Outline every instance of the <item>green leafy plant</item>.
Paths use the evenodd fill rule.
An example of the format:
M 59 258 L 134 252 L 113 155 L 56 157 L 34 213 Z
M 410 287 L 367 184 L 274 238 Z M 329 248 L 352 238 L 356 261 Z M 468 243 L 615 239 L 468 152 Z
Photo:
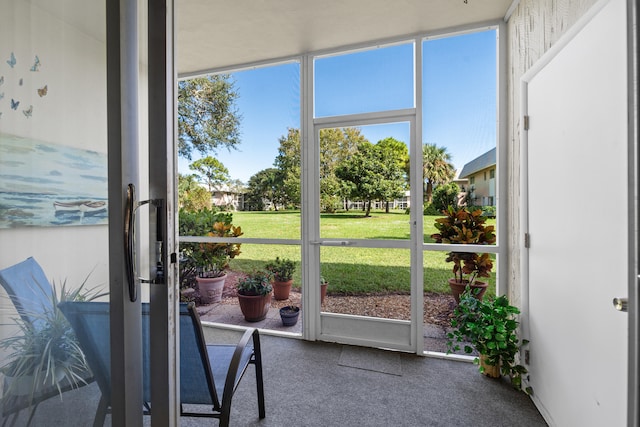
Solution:
M 42 311 L 31 309 L 25 310 L 25 315 L 36 320 L 32 323 L 20 317 L 12 318 L 18 329 L 17 333 L 0 340 L 0 348 L 9 352 L 7 362 L 0 369 L 7 379 L 5 391 L 3 399 L 19 395 L 25 396 L 29 399 L 31 410 L 35 411 L 34 400 L 39 389 L 54 387 L 61 395 L 63 384 L 67 384 L 74 388 L 86 383 L 85 378 L 89 377 L 90 370 L 72 328 L 58 307 L 59 303 L 66 301 L 88 301 L 107 295 L 96 288 L 85 289 L 86 280 L 76 289 L 68 289 L 65 280 L 59 288 L 54 284 L 50 297 L 51 307 L 42 307 Z
M 486 219 L 482 214 L 482 210 L 478 209 L 471 211 L 464 207 L 457 208 L 450 206 L 442 213 L 446 216 L 435 219 L 435 227 L 440 232 L 430 235 L 436 243 L 455 244 L 466 244 L 487 245 L 495 243 L 496 239 L 494 226 L 485 225 Z M 490 277 L 490 273 L 493 267 L 492 259 L 488 253 L 481 254 L 470 252 L 462 252 L 452 251 L 447 254 L 446 262 L 453 262 L 453 275 L 458 282 L 473 285 L 477 277 Z
M 485 363 L 492 366 L 499 366 L 502 375 L 509 376 L 514 387 L 521 388 L 523 374 L 527 373 L 527 369 L 516 361 L 522 346 L 528 344 L 526 340 L 520 341 L 517 335 L 518 322 L 517 316 L 520 312 L 518 308 L 510 305 L 507 296 L 500 296 L 490 299 L 479 300 L 473 296 L 473 293 L 469 287 L 461 296 L 459 305 L 454 309 L 454 316 L 450 323 L 454 330 L 448 333 L 448 353 L 460 351 L 462 343 L 465 354 L 471 354 L 474 350 L 484 357 Z M 484 372 L 484 367 L 480 364 L 479 372 Z M 479 357 L 474 362 L 479 365 Z M 531 393 L 529 388 L 526 392 Z
M 267 270 L 256 270 L 239 280 L 236 286 L 238 293 L 242 295 L 251 295 L 255 296 L 260 295 L 267 295 L 272 292 L 272 287 L 271 283 L 272 274 Z
M 275 280 L 279 282 L 287 282 L 293 278 L 293 274 L 295 270 L 295 262 L 289 259 L 276 257 L 275 260 L 266 264 L 265 268 L 273 274 Z
M 196 276 L 201 277 L 220 277 L 225 274 L 224 270 L 228 267 L 229 261 L 239 255 L 241 244 L 235 243 L 211 242 L 213 243 L 186 243 L 181 245 L 180 276 L 181 287 L 187 287 L 192 286 Z M 236 237 L 243 235 L 241 227 L 232 225 L 232 214 L 219 212 L 209 209 L 204 209 L 196 212 L 180 211 L 180 218 L 179 233 L 183 236 Z

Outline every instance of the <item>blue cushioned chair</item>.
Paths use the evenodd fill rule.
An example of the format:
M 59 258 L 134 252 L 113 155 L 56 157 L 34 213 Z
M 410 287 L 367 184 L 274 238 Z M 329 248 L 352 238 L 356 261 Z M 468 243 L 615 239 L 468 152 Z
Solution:
M 261 419 L 265 417 L 265 411 L 260 343 L 258 332 L 255 328 L 247 330 L 237 345 L 206 345 L 201 324 L 193 303 L 181 303 L 180 308 L 180 386 L 181 416 L 194 417 L 211 417 L 220 419 L 220 427 L 228 426 L 230 414 L 232 397 L 240 381 L 250 364 L 255 366 L 259 415 Z M 94 426 L 103 426 L 106 414 L 110 411 L 111 399 L 109 334 L 109 304 L 100 302 L 63 302 L 59 307 L 73 327 L 101 391 L 101 397 L 94 421 Z M 143 400 L 148 411 L 151 407 L 149 381 L 149 304 L 143 304 L 142 308 L 143 324 Z M 199 412 L 186 410 L 184 405 L 207 405 L 207 410 Z

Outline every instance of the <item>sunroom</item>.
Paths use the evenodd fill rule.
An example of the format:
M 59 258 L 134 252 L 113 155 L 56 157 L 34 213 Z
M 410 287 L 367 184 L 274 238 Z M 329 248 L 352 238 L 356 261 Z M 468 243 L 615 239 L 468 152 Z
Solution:
M 142 380 L 140 305 L 151 304 L 151 377 L 159 398 L 150 419 L 155 426 L 186 422 L 179 416 L 175 369 L 179 356 L 176 321 L 179 299 L 179 247 L 203 239 L 178 235 L 178 174 L 189 172 L 189 162 L 178 155 L 177 82 L 209 75 L 230 75 L 241 90 L 244 129 L 237 150 L 218 149 L 214 154 L 244 183 L 260 170 L 271 168 L 282 142 L 294 133 L 298 148 L 295 182 L 300 193 L 292 216 L 286 210 L 252 221 L 245 211 L 234 212 L 233 223 L 246 231 L 238 239 L 212 238 L 206 242 L 241 242 L 243 252 L 231 265 L 247 272 L 280 254 L 295 260 L 301 318 L 297 329 L 287 331 L 259 326 L 264 338 L 297 340 L 405 356 L 468 367 L 471 358 L 447 354 L 429 334 L 425 314 L 431 303 L 425 291 L 446 281 L 439 272 L 451 245 L 432 243 L 432 217 L 421 210 L 426 176 L 423 150 L 427 144 L 445 145 L 462 165 L 495 148 L 494 192 L 496 244 L 468 249 L 490 254 L 494 262 L 489 294 L 506 296 L 521 310 L 519 336 L 530 341 L 519 357 L 528 370 L 524 383 L 535 391 L 529 398 L 548 425 L 631 425 L 637 422 L 636 236 L 636 63 L 635 2 L 622 0 L 487 0 L 279 2 L 110 2 L 2 0 L 0 34 L 0 270 L 33 256 L 54 285 L 75 288 L 84 281 L 109 293 L 111 337 L 112 425 L 143 423 L 141 400 L 124 398 L 136 394 Z M 382 205 L 361 229 L 350 218 L 364 216 L 360 206 L 349 212 L 345 198 L 333 197 L 325 171 L 332 166 L 323 137 L 330 134 L 376 142 L 391 138 L 405 149 L 408 162 L 403 205 L 387 215 Z M 385 307 L 392 292 L 405 310 L 401 315 L 342 310 L 321 302 L 320 277 L 336 285 L 329 298 L 349 294 L 351 276 L 364 283 L 394 282 L 389 293 L 372 292 L 372 306 Z M 2 338 L 16 333 L 14 305 L 2 294 Z M 207 323 L 211 311 L 201 316 L 209 335 L 242 329 L 246 324 Z M 33 420 L 42 423 L 53 406 L 39 409 Z M 338 203 L 340 225 L 329 204 Z M 300 425 L 320 425 L 316 418 Z M 271 425 L 268 418 L 254 425 Z

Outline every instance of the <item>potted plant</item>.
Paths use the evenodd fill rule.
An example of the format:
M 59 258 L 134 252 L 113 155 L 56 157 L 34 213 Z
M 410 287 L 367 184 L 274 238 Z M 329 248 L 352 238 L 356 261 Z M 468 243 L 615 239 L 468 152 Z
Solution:
M 239 300 L 239 304 L 246 321 L 251 322 L 255 322 L 263 320 L 266 316 L 270 307 L 272 287 L 271 283 L 271 273 L 266 270 L 256 270 L 245 277 L 240 279 L 237 284 L 237 292 Z
M 283 326 L 292 326 L 296 324 L 298 320 L 300 310 L 299 306 L 290 305 L 280 308 L 279 311 Z
M 54 285 L 50 295 L 51 305 L 36 312 L 34 307 L 24 312 L 30 317 L 38 320 L 32 323 L 21 317 L 13 319 L 18 329 L 17 333 L 0 340 L 0 348 L 9 352 L 7 361 L 0 369 L 5 378 L 4 393 L 0 401 L 10 406 L 12 399 L 26 399 L 32 417 L 37 405 L 38 393 L 43 390 L 57 391 L 61 396 L 63 389 L 76 388 L 86 384 L 85 378 L 91 378 L 90 369 L 72 328 L 58 307 L 59 303 L 66 301 L 89 301 L 107 294 L 97 292 L 96 288 L 85 290 L 84 283 L 75 290 L 69 290 L 64 281 L 59 290 Z
M 293 281 L 293 274 L 295 270 L 295 264 L 292 260 L 276 257 L 275 260 L 266 264 L 265 268 L 273 274 L 273 295 L 275 300 L 284 300 L 289 298 L 289 295 Z
M 226 275 L 225 269 L 229 266 L 229 260 L 234 258 L 240 254 L 240 244 L 232 243 L 207 242 L 205 243 L 200 243 L 185 249 L 186 254 L 195 268 L 196 275 L 195 279 L 197 283 L 201 302 L 204 304 L 216 303 L 221 301 Z M 240 227 L 236 227 L 227 221 L 216 221 L 211 227 L 211 231 L 206 233 L 206 237 L 240 237 L 243 233 Z
M 495 226 L 485 225 L 486 219 L 483 215 L 481 209 L 470 210 L 465 207 L 458 208 L 450 206 L 442 213 L 446 216 L 436 219 L 435 226 L 439 232 L 431 235 L 436 243 L 455 244 L 464 244 L 487 245 L 496 243 Z M 482 253 L 450 251 L 447 255 L 446 262 L 453 262 L 453 270 L 454 278 L 449 279 L 449 284 L 456 302 L 459 302 L 460 296 L 467 286 L 474 290 L 473 294 L 478 298 L 482 298 L 489 284 L 476 279 L 489 276 L 494 264 L 489 253 Z
M 322 275 L 320 278 L 320 283 L 321 289 L 320 287 L 321 293 L 321 305 L 323 304 L 326 297 L 327 288 L 329 283 L 326 280 Z
M 454 316 L 451 321 L 452 331 L 448 333 L 448 352 L 459 351 L 461 343 L 465 353 L 470 354 L 475 350 L 478 354 L 474 361 L 479 367 L 479 371 L 488 376 L 497 378 L 503 375 L 509 376 L 513 385 L 517 388 L 521 388 L 522 375 L 526 373 L 527 369 L 516 361 L 516 357 L 520 352 L 521 347 L 529 342 L 525 340 L 520 341 L 517 335 L 518 321 L 516 317 L 520 312 L 518 308 L 510 305 L 507 296 L 501 296 L 480 300 L 472 295 L 472 289 L 468 288 L 460 297 L 460 302 L 454 311 Z M 525 390 L 528 394 L 531 390 Z

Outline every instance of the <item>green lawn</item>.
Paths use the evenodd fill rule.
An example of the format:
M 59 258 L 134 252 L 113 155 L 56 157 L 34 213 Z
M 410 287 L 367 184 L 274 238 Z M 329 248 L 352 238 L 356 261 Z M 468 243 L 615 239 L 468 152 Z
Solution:
M 397 249 L 344 248 L 322 246 L 321 251 L 321 262 L 322 274 L 330 283 L 330 294 L 393 293 L 409 293 L 410 285 L 409 250 Z M 360 211 L 346 213 L 326 214 L 321 215 L 321 234 L 322 238 L 385 239 L 409 239 L 409 215 L 402 212 L 392 212 L 388 214 L 375 210 L 370 218 L 365 218 Z M 300 239 L 300 211 L 280 211 L 278 212 L 233 212 L 233 225 L 241 226 L 244 233 L 242 237 L 296 239 Z M 247 271 L 260 267 L 277 256 L 295 260 L 298 264 L 294 279 L 294 284 L 300 284 L 300 247 L 289 245 L 268 245 L 242 244 L 241 255 L 231 261 L 231 269 Z M 424 291 L 449 292 L 447 279 L 452 277 L 452 264 L 445 262 L 446 252 L 424 252 Z M 424 221 L 424 242 L 432 242 L 430 235 L 436 231 L 434 224 L 435 216 L 425 216 Z M 496 263 L 491 279 L 490 294 L 495 294 L 495 277 Z M 496 220 L 488 220 L 491 225 Z

